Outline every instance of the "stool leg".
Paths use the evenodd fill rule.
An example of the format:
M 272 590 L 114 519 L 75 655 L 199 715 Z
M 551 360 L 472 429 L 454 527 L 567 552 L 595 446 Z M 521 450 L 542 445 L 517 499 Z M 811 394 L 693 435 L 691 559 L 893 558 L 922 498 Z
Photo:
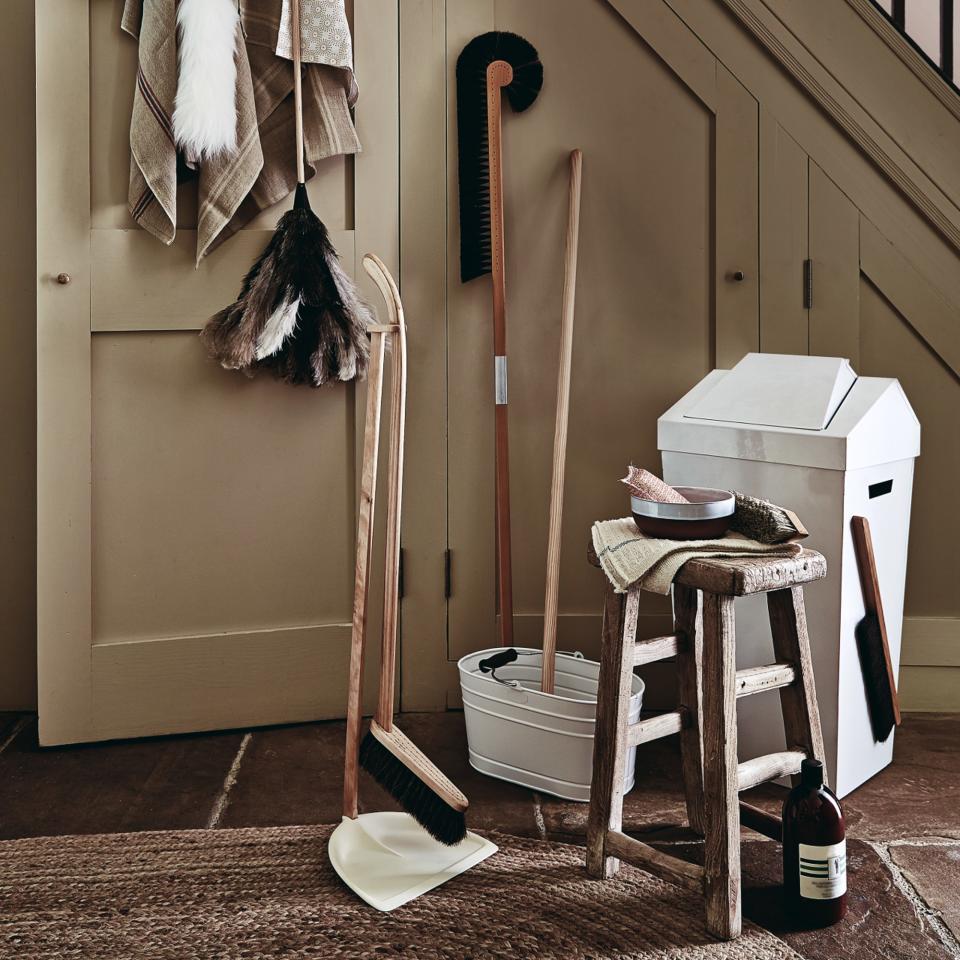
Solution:
M 702 710 L 700 688 L 701 680 L 703 641 L 699 591 L 676 584 L 673 589 L 674 619 L 674 631 L 685 639 L 683 650 L 677 657 L 678 701 L 680 708 L 687 712 L 691 722 L 680 733 L 681 758 L 688 819 L 691 829 L 703 836 L 704 830 L 704 806 L 702 760 Z
M 741 931 L 738 775 L 735 678 L 736 674 L 734 611 L 733 597 L 703 592 L 703 726 L 705 817 L 705 868 L 704 884 L 707 929 L 720 939 L 734 939 Z
M 788 749 L 804 749 L 810 757 L 826 762 L 805 613 L 803 587 L 797 586 L 769 593 L 766 597 L 776 661 L 793 663 L 798 676 L 794 684 L 780 689 L 781 706 Z M 825 783 L 828 775 L 824 769 Z
M 593 759 L 593 767 L 587 835 L 586 869 L 592 876 L 608 878 L 617 874 L 620 864 L 619 859 L 604 855 L 607 830 L 621 831 L 622 814 L 624 775 L 628 750 L 626 740 L 633 672 L 633 648 L 636 634 L 640 591 L 635 588 L 625 596 L 616 594 L 608 582 L 604 606 L 602 644 L 598 683 L 597 713 Z

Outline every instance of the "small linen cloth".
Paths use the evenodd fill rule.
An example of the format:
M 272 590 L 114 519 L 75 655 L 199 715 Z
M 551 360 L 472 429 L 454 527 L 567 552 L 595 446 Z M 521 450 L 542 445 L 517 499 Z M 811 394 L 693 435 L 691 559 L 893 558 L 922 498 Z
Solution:
M 196 257 L 198 261 L 262 211 L 288 196 L 296 185 L 292 63 L 277 54 L 282 10 L 279 0 L 243 0 L 241 30 L 237 29 L 237 152 L 203 161 L 189 155 L 180 158 L 185 167 L 199 170 Z M 128 200 L 129 212 L 140 226 L 168 245 L 176 236 L 178 180 L 182 179 L 171 122 L 177 85 L 176 0 L 125 0 L 120 27 L 139 42 L 138 70 L 130 129 L 131 163 Z M 344 0 L 326 0 L 339 41 L 304 56 L 304 147 L 309 170 L 315 173 L 317 161 L 327 157 L 361 151 L 350 111 L 357 97 L 350 47 L 344 45 Z M 312 2 L 301 11 L 306 34 L 313 38 L 318 28 Z M 290 42 L 288 22 L 282 29 Z
M 766 545 L 734 533 L 713 540 L 679 540 L 657 539 L 645 536 L 638 529 L 632 517 L 593 523 L 592 532 L 593 546 L 601 566 L 617 593 L 625 593 L 638 583 L 647 591 L 664 595 L 669 594 L 673 580 L 683 564 L 692 559 L 719 558 L 760 555 L 775 558 L 796 556 L 803 550 L 799 543 L 790 543 Z

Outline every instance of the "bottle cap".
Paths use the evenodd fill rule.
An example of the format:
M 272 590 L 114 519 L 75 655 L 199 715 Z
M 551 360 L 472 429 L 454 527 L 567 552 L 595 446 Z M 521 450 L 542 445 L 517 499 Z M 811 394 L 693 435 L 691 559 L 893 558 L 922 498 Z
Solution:
M 801 765 L 801 782 L 805 786 L 812 789 L 818 789 L 822 787 L 824 782 L 823 765 L 821 761 L 808 758 L 804 758 Z

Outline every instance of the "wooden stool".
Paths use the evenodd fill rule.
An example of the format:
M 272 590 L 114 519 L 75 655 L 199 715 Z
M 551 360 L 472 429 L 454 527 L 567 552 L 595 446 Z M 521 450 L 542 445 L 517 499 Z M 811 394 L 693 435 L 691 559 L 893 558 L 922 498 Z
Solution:
M 618 873 L 621 857 L 668 881 L 704 893 L 707 929 L 721 939 L 737 938 L 741 929 L 739 824 L 780 840 L 781 819 L 740 801 L 737 793 L 772 779 L 798 773 L 804 756 L 825 760 L 804 609 L 802 584 L 825 577 L 827 564 L 821 554 L 806 550 L 792 559 L 749 558 L 688 561 L 674 579 L 674 635 L 636 642 L 640 587 L 618 596 L 608 582 L 605 601 L 592 782 L 587 839 L 587 869 L 592 876 L 610 877 Z M 661 852 L 621 832 L 625 760 L 630 747 L 674 733 L 679 734 L 689 826 L 706 838 L 704 868 Z M 737 763 L 736 700 L 740 697 L 779 688 L 788 750 Z M 628 711 L 633 667 L 672 656 L 678 659 L 679 709 L 628 725 Z M 737 671 L 735 655 L 734 597 L 766 592 L 776 663 Z

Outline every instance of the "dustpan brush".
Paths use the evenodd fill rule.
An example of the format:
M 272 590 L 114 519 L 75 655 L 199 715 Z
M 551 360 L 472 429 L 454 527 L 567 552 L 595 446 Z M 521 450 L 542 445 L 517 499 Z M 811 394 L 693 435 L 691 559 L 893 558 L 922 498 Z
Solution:
M 379 695 L 377 709 L 369 731 L 360 745 L 359 763 L 380 785 L 438 841 L 450 845 L 460 842 L 466 835 L 465 811 L 468 805 L 467 798 L 416 746 L 393 722 L 396 644 L 399 607 L 399 563 L 406 382 L 406 341 L 402 310 L 395 285 L 380 261 L 368 255 L 363 264 L 384 295 L 395 329 L 392 359 L 393 364 L 386 528 L 386 567 Z

